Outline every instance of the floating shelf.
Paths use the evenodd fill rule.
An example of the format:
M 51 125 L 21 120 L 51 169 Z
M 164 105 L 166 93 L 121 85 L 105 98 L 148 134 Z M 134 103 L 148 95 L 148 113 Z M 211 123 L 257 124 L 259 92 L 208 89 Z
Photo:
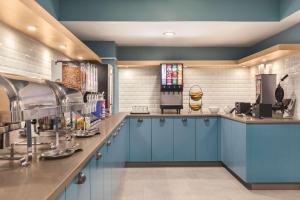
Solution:
M 85 60 L 91 60 L 101 62 L 101 58 L 91 50 L 81 41 L 59 22 L 34 0 L 2 0 L 0 3 L 0 21 L 37 40 L 49 47 L 58 51 L 65 55 L 71 59 L 78 60 L 84 59 Z M 27 30 L 27 26 L 34 26 L 38 29 L 35 31 L 31 31 Z
M 117 61 L 118 67 L 153 67 L 158 66 L 162 63 L 182 63 L 185 65 L 183 66 L 194 67 L 213 67 L 211 66 L 220 67 L 230 67 L 237 66 L 238 64 L 238 62 L 234 60 L 147 60 L 143 61 Z
M 239 66 L 254 66 L 262 63 L 271 62 L 278 59 L 300 52 L 300 44 L 280 44 L 273 46 L 264 50 L 260 51 L 249 56 L 243 58 L 238 61 Z
M 247 67 L 254 66 L 259 64 L 271 62 L 278 59 L 300 52 L 300 44 L 279 44 L 271 47 L 238 60 L 174 60 L 141 60 L 133 61 L 135 60 L 129 61 L 118 61 L 118 67 L 147 67 L 158 66 L 162 63 L 170 63 L 175 62 L 182 63 L 186 66 L 191 67 Z

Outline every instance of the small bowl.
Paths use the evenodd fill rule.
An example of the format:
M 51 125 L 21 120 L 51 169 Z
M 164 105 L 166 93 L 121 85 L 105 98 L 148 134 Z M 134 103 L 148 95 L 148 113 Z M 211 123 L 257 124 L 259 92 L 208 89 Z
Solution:
M 214 106 L 208 108 L 210 112 L 210 113 L 215 114 L 217 114 L 219 112 L 220 108 L 218 107 L 212 107 Z

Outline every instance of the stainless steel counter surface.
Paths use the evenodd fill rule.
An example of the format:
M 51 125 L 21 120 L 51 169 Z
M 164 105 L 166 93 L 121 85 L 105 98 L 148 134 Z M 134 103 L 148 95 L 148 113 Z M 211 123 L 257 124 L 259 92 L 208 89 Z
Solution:
M 191 112 L 193 113 L 169 114 L 154 113 L 146 114 L 130 114 L 130 116 L 137 117 L 222 117 L 236 121 L 249 124 L 300 124 L 300 119 L 285 119 L 267 118 L 263 118 L 263 119 L 246 116 L 241 116 L 233 114 L 227 114 L 223 113 L 213 114 L 209 113 Z
M 79 152 L 68 158 L 57 160 L 46 160 L 48 161 L 34 159 L 30 167 L 23 168 L 17 163 L 12 164 L 6 161 L 0 161 L 0 200 L 40 200 L 49 199 L 51 200 L 56 198 L 80 171 L 88 161 L 95 153 L 99 147 L 103 144 L 113 131 L 122 121 L 126 117 L 126 113 L 119 113 L 99 123 L 101 134 L 90 138 L 75 139 L 75 142 L 80 144 L 83 151 Z

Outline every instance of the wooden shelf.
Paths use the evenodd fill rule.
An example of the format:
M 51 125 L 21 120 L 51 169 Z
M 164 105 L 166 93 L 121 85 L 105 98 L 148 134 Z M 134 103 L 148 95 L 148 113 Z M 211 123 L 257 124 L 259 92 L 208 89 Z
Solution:
M 0 21 L 14 28 L 39 41 L 49 47 L 58 51 L 62 53 L 71 59 L 76 60 L 84 59 L 85 60 L 93 60 L 101 63 L 101 58 L 91 50 L 81 41 L 66 28 L 43 8 L 34 0 L 0 0 L 0 7 L 1 10 L 0 15 Z M 37 30 L 33 32 L 28 31 L 26 27 L 30 25 L 37 27 Z M 63 45 L 67 47 L 64 49 L 60 48 Z
M 239 66 L 253 66 L 264 63 L 269 62 L 271 62 L 278 59 L 300 52 L 300 44 L 279 44 L 277 45 L 276 45 L 261 51 L 253 54 L 249 56 L 243 58 L 238 61 Z
M 147 60 L 143 61 L 117 61 L 118 67 L 151 67 L 158 66 L 162 63 L 182 63 L 185 65 L 183 66 L 194 67 L 233 67 L 238 65 L 237 61 L 233 60 Z
M 248 67 L 270 62 L 300 52 L 300 44 L 279 44 L 274 46 L 273 46 L 264 50 L 248 56 L 243 58 L 239 60 L 140 60 L 122 61 L 118 61 L 118 67 L 145 67 L 158 66 L 162 63 L 182 63 L 186 66 L 193 67 Z

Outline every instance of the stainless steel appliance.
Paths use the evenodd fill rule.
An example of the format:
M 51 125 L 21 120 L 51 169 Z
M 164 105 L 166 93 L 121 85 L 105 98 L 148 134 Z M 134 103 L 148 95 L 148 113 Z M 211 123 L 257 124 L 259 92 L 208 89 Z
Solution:
M 252 110 L 253 116 L 259 118 L 272 117 L 272 105 L 276 102 L 274 92 L 275 94 L 276 86 L 276 74 L 258 74 L 260 75 L 256 75 L 256 102 L 253 106 Z
M 183 89 L 183 64 L 174 63 L 172 64 L 161 64 L 161 86 L 160 105 L 161 111 L 163 114 L 165 109 L 176 109 L 176 110 L 179 115 L 181 109 L 183 109 L 183 93 L 182 95 Z
M 40 131 L 44 131 L 49 132 L 53 131 L 55 133 L 56 137 L 56 141 L 55 145 L 52 146 L 52 148 L 58 148 L 59 146 L 59 133 L 61 132 L 66 133 L 69 129 L 73 129 L 73 112 L 78 113 L 85 114 L 86 110 L 86 107 L 84 102 L 83 101 L 83 97 L 82 93 L 78 90 L 66 87 L 63 84 L 55 82 L 49 81 L 45 81 L 54 92 L 56 96 L 57 105 L 59 106 L 59 116 L 52 118 L 46 117 L 39 120 Z M 65 118 L 69 113 L 70 123 L 66 125 L 66 120 Z M 50 126 L 46 126 L 49 125 L 50 123 Z
M 32 133 L 31 124 L 32 120 L 39 119 L 48 116 L 58 116 L 60 111 L 58 106 L 57 101 L 55 94 L 51 88 L 47 84 L 44 80 L 36 79 L 31 79 L 19 76 L 9 75 L 0 75 L 0 97 L 1 101 L 0 108 L 0 122 L 6 124 L 10 124 L 25 121 L 26 125 L 27 151 L 26 155 L 22 161 L 22 165 L 27 166 L 32 156 Z
M 256 98 L 258 98 L 258 102 L 256 103 L 267 104 L 271 104 L 271 105 L 275 104 L 276 100 L 275 98 L 276 82 L 276 74 L 258 74 L 260 75 L 256 75 Z
M 164 113 L 164 109 L 176 109 L 178 114 L 181 108 L 182 110 L 183 106 L 183 97 L 182 92 L 161 92 L 161 99 L 160 103 L 161 105 L 162 113 Z

